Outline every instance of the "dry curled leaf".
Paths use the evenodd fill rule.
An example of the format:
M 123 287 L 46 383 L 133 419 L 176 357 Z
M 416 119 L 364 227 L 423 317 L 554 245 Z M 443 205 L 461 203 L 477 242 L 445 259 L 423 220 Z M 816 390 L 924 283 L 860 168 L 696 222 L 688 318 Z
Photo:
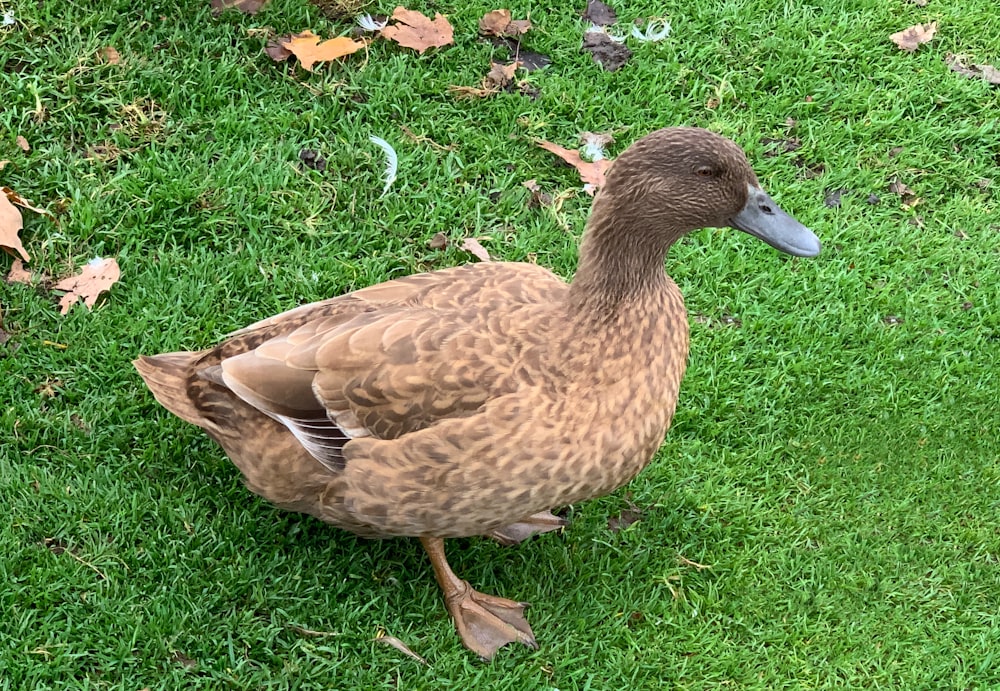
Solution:
M 965 65 L 962 57 L 948 52 L 945 57 L 945 62 L 951 70 L 965 77 L 975 79 L 982 79 L 993 85 L 1000 85 L 1000 69 L 988 64 L 981 64 Z
M 528 204 L 529 208 L 536 207 L 547 207 L 552 205 L 553 200 L 551 195 L 543 191 L 535 179 L 530 179 L 521 184 L 530 191 L 531 195 Z
M 301 33 L 277 39 L 278 46 L 296 57 L 304 69 L 311 72 L 315 63 L 335 60 L 358 51 L 367 44 L 363 41 L 355 41 L 346 37 L 337 37 L 321 42 L 320 37 L 314 34 L 310 30 L 306 30 Z M 265 51 L 276 61 L 287 59 L 288 55 L 280 57 L 283 53 L 269 43 Z
M 390 18 L 398 23 L 382 28 L 380 33 L 384 37 L 402 46 L 414 49 L 421 53 L 432 47 L 440 47 L 453 43 L 453 28 L 445 17 L 438 12 L 432 20 L 419 12 L 410 10 L 398 5 Z
M 26 138 L 20 135 L 18 135 L 15 140 L 17 145 L 20 149 L 26 153 L 30 151 L 31 148 Z
M 915 51 L 920 45 L 928 42 L 932 39 L 937 29 L 937 22 L 931 22 L 925 25 L 919 24 L 909 27 L 904 30 L 890 35 L 890 39 L 902 50 L 909 52 Z
M 448 238 L 443 232 L 437 232 L 432 237 L 428 243 L 428 247 L 431 249 L 439 250 L 447 248 L 448 243 Z
M 525 34 L 531 27 L 530 20 L 513 20 L 509 9 L 499 9 L 487 13 L 479 20 L 479 32 L 485 36 L 504 36 L 515 37 Z
M 611 165 L 612 161 L 608 159 L 601 159 L 593 161 L 584 161 L 581 157 L 580 152 L 566 149 L 556 144 L 545 141 L 538 141 L 536 145 L 558 156 L 567 163 L 577 169 L 584 184 L 584 191 L 592 195 L 605 184 L 605 174 Z
M 112 65 L 120 64 L 121 60 L 119 52 L 113 46 L 105 46 L 98 51 L 97 56 L 100 62 Z
M 510 85 L 520 63 L 516 62 L 506 65 L 495 62 L 491 64 L 491 69 L 483 79 L 480 87 L 450 86 L 448 90 L 458 98 L 483 98 L 497 93 Z
M 48 211 L 34 206 L 27 199 L 22 197 L 12 189 L 8 187 L 0 187 L 0 190 L 7 199 L 12 203 L 23 208 L 30 210 L 42 215 L 52 218 L 52 214 Z
M 245 14 L 253 15 L 260 11 L 264 6 L 268 4 L 269 0 L 211 0 L 212 15 L 217 15 L 228 9 L 236 9 Z
M 491 261 L 491 257 L 485 248 L 480 243 L 476 238 L 465 238 L 459 248 L 470 253 L 476 257 L 479 261 L 486 262 Z
M 23 220 L 20 212 L 5 194 L 0 194 L 0 247 L 15 256 L 19 255 L 25 261 L 30 261 L 30 257 L 23 246 L 19 237 L 19 233 L 23 227 Z
M 429 664 L 426 659 L 415 653 L 404 643 L 399 639 L 393 636 L 388 635 L 381 631 L 374 640 L 377 642 L 385 644 L 394 648 L 415 660 L 425 665 Z
M 120 277 L 120 268 L 115 258 L 103 258 L 97 257 L 84 266 L 80 274 L 63 279 L 58 282 L 53 286 L 53 290 L 66 291 L 65 295 L 60 299 L 60 312 L 65 315 L 78 300 L 83 299 L 84 303 L 91 310 L 100 294 L 108 290 Z
M 32 275 L 30 270 L 24 268 L 24 264 L 20 258 L 15 258 L 8 274 L 5 279 L 7 283 L 13 283 L 32 284 Z

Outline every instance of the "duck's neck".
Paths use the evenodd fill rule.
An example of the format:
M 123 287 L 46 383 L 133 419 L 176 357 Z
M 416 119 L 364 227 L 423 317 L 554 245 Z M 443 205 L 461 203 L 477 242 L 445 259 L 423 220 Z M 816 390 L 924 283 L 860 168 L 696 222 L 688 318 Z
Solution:
M 634 200 L 622 200 L 614 195 L 602 193 L 595 200 L 580 249 L 579 266 L 570 288 L 569 305 L 571 312 L 586 320 L 601 319 L 617 315 L 633 306 L 639 306 L 666 290 L 668 283 L 664 269 L 665 256 L 671 244 L 681 233 L 671 231 L 664 218 L 644 218 L 634 211 L 642 206 Z M 655 223 L 656 229 L 647 226 Z

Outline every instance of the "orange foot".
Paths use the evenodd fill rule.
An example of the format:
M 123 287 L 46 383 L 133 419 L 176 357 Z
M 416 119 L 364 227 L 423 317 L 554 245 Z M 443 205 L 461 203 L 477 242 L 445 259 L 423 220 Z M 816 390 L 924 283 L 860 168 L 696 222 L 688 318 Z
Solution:
M 442 538 L 422 537 L 421 541 L 430 558 L 438 582 L 445 597 L 446 605 L 464 645 L 484 659 L 490 660 L 499 648 L 509 643 L 520 642 L 532 648 L 538 647 L 531 629 L 523 615 L 527 603 L 513 601 L 481 593 L 473 589 L 468 582 L 457 577 L 446 561 Z

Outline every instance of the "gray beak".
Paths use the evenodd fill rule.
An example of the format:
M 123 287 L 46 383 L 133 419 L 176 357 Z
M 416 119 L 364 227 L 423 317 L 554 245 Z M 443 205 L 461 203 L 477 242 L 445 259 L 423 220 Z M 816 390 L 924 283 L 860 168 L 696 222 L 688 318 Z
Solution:
M 790 255 L 802 257 L 813 257 L 820 253 L 821 243 L 815 234 L 781 209 L 763 189 L 748 184 L 748 199 L 742 210 L 730 220 L 730 225 L 762 240 L 773 247 Z

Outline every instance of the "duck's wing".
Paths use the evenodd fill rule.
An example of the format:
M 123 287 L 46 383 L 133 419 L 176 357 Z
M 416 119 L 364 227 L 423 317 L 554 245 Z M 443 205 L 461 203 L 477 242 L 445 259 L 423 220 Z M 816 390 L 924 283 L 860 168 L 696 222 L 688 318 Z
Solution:
M 477 289 L 465 272 L 455 271 L 444 280 L 429 281 L 418 275 L 401 281 L 422 284 L 416 291 L 392 282 L 291 311 L 247 328 L 219 347 L 224 353 L 216 365 L 205 367 L 199 375 L 227 389 L 252 407 L 284 425 L 310 454 L 332 470 L 343 468 L 343 446 L 349 438 L 369 437 L 393 439 L 446 419 L 471 415 L 490 399 L 516 390 L 521 376 L 539 364 L 547 341 L 543 317 L 566 290 L 566 285 L 550 273 L 531 265 L 496 265 L 508 267 L 506 271 L 484 270 Z

